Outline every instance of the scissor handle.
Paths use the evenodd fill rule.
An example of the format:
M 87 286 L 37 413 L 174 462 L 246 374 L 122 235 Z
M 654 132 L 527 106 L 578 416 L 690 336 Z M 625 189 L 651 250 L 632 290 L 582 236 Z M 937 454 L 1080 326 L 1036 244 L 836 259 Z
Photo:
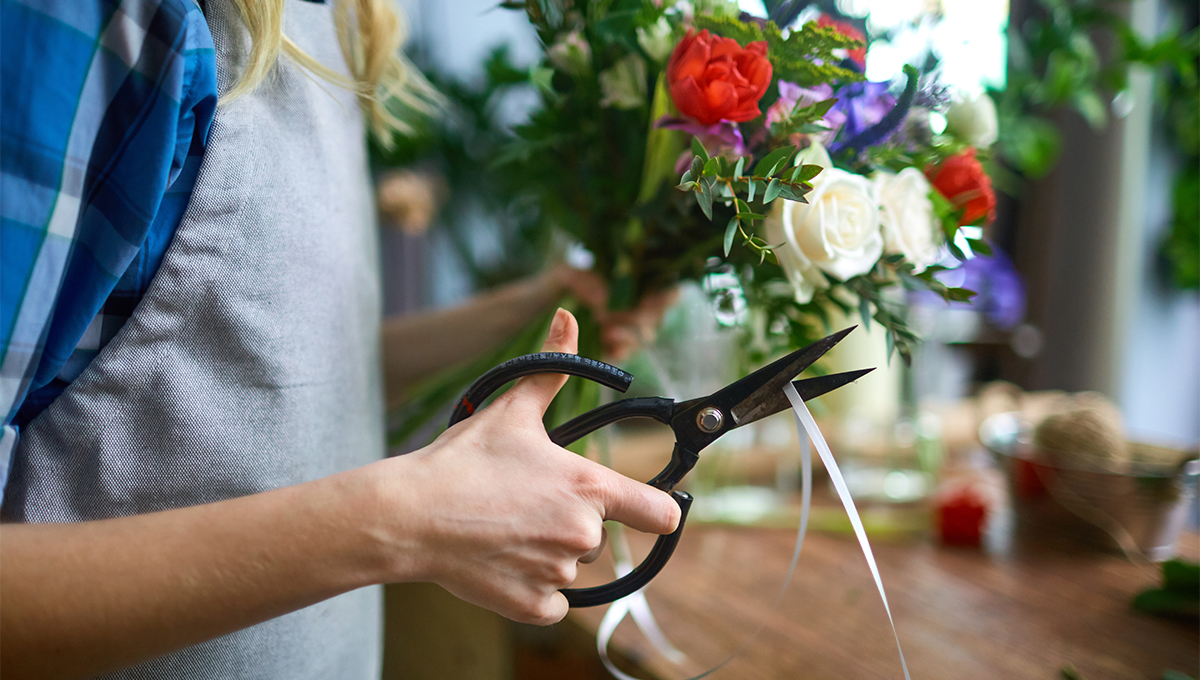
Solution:
M 623 393 L 628 389 L 633 379 L 632 375 L 612 365 L 573 354 L 554 352 L 542 352 L 515 357 L 489 370 L 468 387 L 457 403 L 449 421 L 450 427 L 473 413 L 496 390 L 511 381 L 524 376 L 540 373 L 558 373 L 580 376 L 599 383 Z
M 607 403 L 584 413 L 552 430 L 549 434 L 550 440 L 561 446 L 566 446 L 598 429 L 622 420 L 639 417 L 649 418 L 669 426 L 675 409 L 675 400 L 659 397 L 635 397 Z
M 682 449 L 676 444 L 671 464 L 648 483 L 669 493 L 680 507 L 681 515 L 676 531 L 659 537 L 647 557 L 627 575 L 605 585 L 588 588 L 561 590 L 571 607 L 591 607 L 612 602 L 635 592 L 643 587 L 660 572 L 672 555 L 679 541 L 693 498 L 685 492 L 672 490 L 675 484 L 694 464 L 696 454 Z M 606 363 L 565 353 L 538 353 L 517 357 L 490 370 L 474 382 L 458 401 L 449 421 L 450 427 L 470 416 L 493 392 L 512 380 L 535 373 L 562 373 L 581 376 L 625 393 L 634 376 Z M 590 411 L 555 429 L 551 434 L 552 441 L 563 447 L 607 424 L 632 417 L 649 417 L 668 424 L 674 404 L 673 400 L 658 398 L 640 398 L 614 402 Z

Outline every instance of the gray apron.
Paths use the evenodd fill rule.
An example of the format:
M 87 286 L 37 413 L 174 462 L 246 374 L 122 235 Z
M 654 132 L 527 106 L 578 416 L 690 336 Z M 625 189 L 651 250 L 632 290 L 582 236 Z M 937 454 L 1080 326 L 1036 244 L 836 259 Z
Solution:
M 352 94 L 306 73 L 284 57 L 260 89 L 219 108 L 191 202 L 149 290 L 124 327 L 64 393 L 22 431 L 3 505 L 4 520 L 29 522 L 77 522 L 213 502 L 312 480 L 380 459 L 385 451 L 379 352 L 380 308 L 376 238 L 360 111 Z M 116 678 L 378 679 L 382 614 L 379 588 L 365 588 L 112 675 Z M 329 7 L 291 0 L 286 8 L 285 33 L 324 65 L 344 67 Z M 216 47 L 220 92 L 228 90 L 250 45 L 236 10 L 223 0 L 209 0 L 206 11 Z

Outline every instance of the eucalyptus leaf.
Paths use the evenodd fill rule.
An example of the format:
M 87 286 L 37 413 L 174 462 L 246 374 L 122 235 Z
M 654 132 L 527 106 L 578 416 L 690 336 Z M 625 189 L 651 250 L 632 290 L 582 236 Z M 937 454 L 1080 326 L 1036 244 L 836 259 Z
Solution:
M 709 155 L 702 142 L 697 137 L 693 136 L 691 146 L 693 153 L 700 158 L 702 163 L 707 162 L 709 158 Z
M 713 199 L 711 185 L 705 181 L 699 182 L 700 190 L 696 195 L 698 203 L 702 211 L 708 219 L 712 220 L 712 205 Z
M 745 156 L 739 156 L 733 175 L 734 179 L 736 180 L 741 178 L 744 169 L 745 161 Z
M 772 179 L 765 190 L 763 199 L 764 203 L 769 203 L 779 196 L 782 185 L 782 181 L 777 177 Z
M 866 298 L 860 296 L 859 301 L 858 309 L 863 326 L 863 331 L 869 331 L 871 318 L 870 303 Z
M 734 239 L 738 231 L 739 223 L 739 219 L 735 215 L 729 222 L 725 231 L 723 243 L 725 256 L 728 257 L 730 253 Z
M 821 166 L 813 164 L 804 164 L 799 166 L 793 174 L 792 181 L 797 182 L 808 182 L 817 176 L 823 169 Z
M 779 166 L 787 161 L 797 151 L 796 147 L 787 146 L 776 149 L 768 154 L 756 164 L 753 173 L 755 176 L 764 177 L 770 176 Z
M 720 165 L 717 157 L 711 157 L 705 164 L 703 170 L 703 174 L 707 176 L 713 177 L 720 174 Z
M 748 192 L 748 201 L 753 201 L 755 197 L 756 184 L 754 178 L 747 178 Z

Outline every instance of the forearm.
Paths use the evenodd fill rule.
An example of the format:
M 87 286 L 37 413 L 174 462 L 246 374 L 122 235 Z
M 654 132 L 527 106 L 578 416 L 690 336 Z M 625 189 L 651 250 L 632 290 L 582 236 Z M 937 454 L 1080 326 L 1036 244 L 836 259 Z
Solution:
M 5 678 L 81 677 L 123 667 L 254 624 L 379 580 L 380 560 L 359 507 L 363 483 L 357 474 L 349 473 L 306 484 L 213 504 L 130 517 L 73 524 L 6 524 L 0 528 L 0 627 L 0 669 Z
M 393 405 L 401 400 L 402 390 L 440 370 L 480 355 L 528 325 L 541 313 L 549 311 L 567 289 L 557 275 L 552 271 L 536 277 L 513 283 L 479 295 L 456 307 L 386 319 L 383 326 L 383 349 L 388 402 Z

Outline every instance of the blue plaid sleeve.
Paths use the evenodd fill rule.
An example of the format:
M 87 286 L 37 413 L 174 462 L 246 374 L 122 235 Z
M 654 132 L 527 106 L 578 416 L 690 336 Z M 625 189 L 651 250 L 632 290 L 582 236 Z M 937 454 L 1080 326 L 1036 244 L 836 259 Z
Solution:
M 204 16 L 191 0 L 0 0 L 0 303 L 0 410 L 5 414 L 0 439 L 0 490 L 7 478 L 20 427 L 36 415 L 75 378 L 128 317 L 149 284 L 189 200 L 217 100 L 215 54 Z

